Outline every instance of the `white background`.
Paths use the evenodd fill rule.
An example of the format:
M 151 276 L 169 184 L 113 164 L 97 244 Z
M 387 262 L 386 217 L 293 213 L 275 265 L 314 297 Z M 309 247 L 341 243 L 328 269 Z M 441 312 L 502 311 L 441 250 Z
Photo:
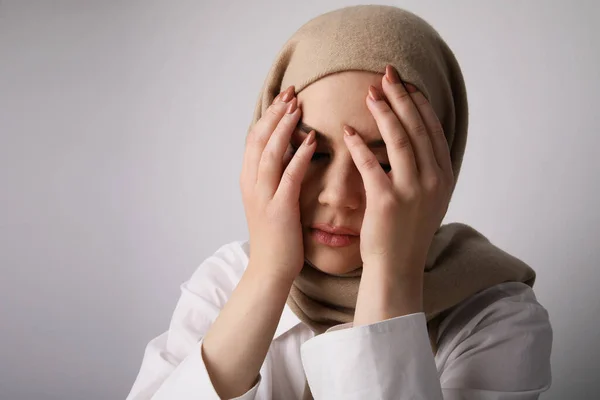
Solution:
M 146 342 L 166 330 L 179 294 L 179 285 L 189 277 L 200 262 L 225 243 L 248 237 L 238 183 L 246 133 L 260 88 L 277 51 L 299 26 L 321 13 L 360 2 L 344 1 L 16 1 L 0 1 L 0 398 L 9 400 L 34 399 L 118 399 L 126 396 L 139 369 Z M 600 184 L 599 171 L 600 79 L 600 3 L 592 1 L 413 1 L 381 2 L 403 7 L 424 17 L 441 33 L 457 56 L 466 78 L 470 107 L 469 140 L 460 179 L 445 222 L 460 221 L 474 226 L 500 247 L 529 263 L 537 271 L 536 296 L 548 308 L 554 329 L 553 386 L 544 399 L 592 399 L 599 393 L 599 333 Z

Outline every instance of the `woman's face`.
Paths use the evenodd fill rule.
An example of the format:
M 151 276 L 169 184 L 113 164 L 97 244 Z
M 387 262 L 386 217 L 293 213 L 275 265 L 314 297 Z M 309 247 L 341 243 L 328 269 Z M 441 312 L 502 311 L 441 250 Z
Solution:
M 292 144 L 296 149 L 312 127 L 323 136 L 317 135 L 317 146 L 302 184 L 300 199 L 300 207 L 305 249 L 305 258 L 317 268 L 329 274 L 342 274 L 358 268 L 362 265 L 359 246 L 359 237 L 354 237 L 346 247 L 335 247 L 319 242 L 314 238 L 312 225 L 320 223 L 349 228 L 359 233 L 361 228 L 365 209 L 365 190 L 361 176 L 354 163 L 343 139 L 343 124 L 347 124 L 355 128 L 366 143 L 382 139 L 374 118 L 368 109 L 365 102 L 369 86 L 373 85 L 383 92 L 381 86 L 382 74 L 359 71 L 347 71 L 326 76 L 311 84 L 298 94 L 298 103 L 302 110 L 301 120 L 292 137 Z M 389 161 L 385 147 L 371 147 L 372 150 L 386 172 L 389 172 Z M 303 128 L 304 124 L 311 128 Z

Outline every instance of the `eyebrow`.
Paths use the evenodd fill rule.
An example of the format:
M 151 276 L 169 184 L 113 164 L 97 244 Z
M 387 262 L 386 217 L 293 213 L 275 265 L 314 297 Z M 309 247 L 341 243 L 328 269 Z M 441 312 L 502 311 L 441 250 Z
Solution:
M 323 142 L 331 146 L 331 140 L 321 132 L 314 128 L 308 125 L 301 120 L 300 120 L 297 126 L 302 131 L 307 134 L 309 134 L 311 130 L 315 130 L 315 137 L 317 141 Z M 377 139 L 366 143 L 369 148 L 386 148 L 386 142 L 382 139 Z

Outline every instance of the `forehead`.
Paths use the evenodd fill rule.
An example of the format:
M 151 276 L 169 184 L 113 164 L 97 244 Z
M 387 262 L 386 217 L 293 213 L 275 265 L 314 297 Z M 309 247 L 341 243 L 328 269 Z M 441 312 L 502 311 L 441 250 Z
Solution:
M 345 71 L 343 72 L 329 75 L 314 82 L 302 90 L 297 96 L 299 106 L 302 110 L 302 121 L 320 131 L 327 136 L 343 142 L 343 124 L 351 125 L 358 130 L 365 140 L 382 138 L 380 134 L 375 121 L 366 104 L 366 98 L 370 84 L 381 90 L 381 81 L 383 74 L 361 71 Z

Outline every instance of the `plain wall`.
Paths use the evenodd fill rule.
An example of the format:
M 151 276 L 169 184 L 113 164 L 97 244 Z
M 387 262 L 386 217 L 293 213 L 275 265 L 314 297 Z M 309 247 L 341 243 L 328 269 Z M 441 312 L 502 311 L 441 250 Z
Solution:
M 248 238 L 239 185 L 244 139 L 259 91 L 275 55 L 290 35 L 306 21 L 324 12 L 361 2 L 347 1 L 9 1 L 0 1 L 0 399 L 117 399 L 126 397 L 136 376 L 148 341 L 166 330 L 180 291 L 179 287 L 205 258 L 226 242 Z M 469 140 L 458 185 L 445 221 L 468 222 L 502 248 L 529 263 L 537 272 L 536 295 L 549 311 L 554 330 L 553 386 L 544 399 L 592 399 L 600 392 L 598 334 L 600 330 L 599 256 L 600 220 L 599 116 L 600 4 L 593 1 L 412 1 L 383 2 L 412 10 L 433 24 L 454 51 L 465 74 L 470 104 Z

